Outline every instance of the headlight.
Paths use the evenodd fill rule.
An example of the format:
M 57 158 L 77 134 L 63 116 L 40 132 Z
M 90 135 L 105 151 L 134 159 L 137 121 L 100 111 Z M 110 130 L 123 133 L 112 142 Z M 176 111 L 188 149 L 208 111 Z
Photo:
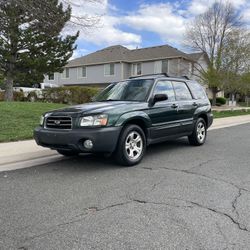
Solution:
M 45 117 L 42 115 L 40 118 L 40 125 L 43 126 Z
M 103 126 L 107 125 L 108 120 L 108 116 L 103 114 L 102 115 L 90 116 L 82 117 L 80 121 L 80 126 Z

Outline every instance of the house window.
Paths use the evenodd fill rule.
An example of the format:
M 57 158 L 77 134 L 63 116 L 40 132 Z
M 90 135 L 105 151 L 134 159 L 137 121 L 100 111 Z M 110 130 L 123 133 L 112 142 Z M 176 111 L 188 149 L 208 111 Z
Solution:
M 132 65 L 132 75 L 135 75 L 133 76 L 137 75 L 141 75 L 142 73 L 142 67 L 141 63 L 136 63 Z
M 105 64 L 104 67 L 104 75 L 106 76 L 110 76 L 115 74 L 114 69 L 114 65 L 115 67 L 114 63 L 110 63 L 112 64 Z
M 48 79 L 50 80 L 54 80 L 54 73 L 50 73 L 49 75 L 48 73 Z
M 168 73 L 168 60 L 162 60 L 162 73 Z
M 81 66 L 83 67 L 78 68 L 78 77 L 81 78 L 85 78 L 87 75 L 87 71 L 86 73 L 87 69 L 86 71 L 86 66 Z
M 162 61 L 155 61 L 154 70 L 154 72 L 155 74 L 162 73 Z
M 159 61 L 155 61 L 154 69 L 154 73 L 157 74 L 164 73 L 168 73 L 168 60 L 163 60 Z
M 69 68 L 65 68 L 62 74 L 62 78 L 64 79 L 69 78 Z

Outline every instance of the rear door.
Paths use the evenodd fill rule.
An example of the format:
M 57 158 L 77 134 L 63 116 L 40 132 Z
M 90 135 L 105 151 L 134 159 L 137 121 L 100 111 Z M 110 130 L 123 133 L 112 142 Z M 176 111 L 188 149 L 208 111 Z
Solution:
M 167 94 L 168 100 L 155 103 L 156 104 L 148 109 L 148 114 L 151 119 L 152 123 L 151 134 L 151 139 L 163 138 L 168 136 L 175 135 L 178 133 L 180 126 L 178 119 L 178 107 L 177 102 L 175 98 L 175 91 L 174 93 L 172 82 L 168 80 L 158 80 L 154 88 L 152 98 L 156 94 Z
M 187 85 L 184 81 L 172 81 L 178 105 L 178 120 L 179 120 L 181 124 L 180 131 L 182 133 L 188 133 L 192 131 L 193 130 L 194 118 L 194 113 L 198 106 L 197 102 L 194 100 L 192 95 Z

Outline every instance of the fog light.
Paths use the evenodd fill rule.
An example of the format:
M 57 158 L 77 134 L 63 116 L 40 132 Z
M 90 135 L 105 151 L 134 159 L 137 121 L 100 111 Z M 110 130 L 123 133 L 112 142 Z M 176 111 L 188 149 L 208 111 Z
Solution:
M 92 149 L 93 147 L 93 142 L 90 140 L 85 140 L 84 143 L 84 147 L 87 149 Z

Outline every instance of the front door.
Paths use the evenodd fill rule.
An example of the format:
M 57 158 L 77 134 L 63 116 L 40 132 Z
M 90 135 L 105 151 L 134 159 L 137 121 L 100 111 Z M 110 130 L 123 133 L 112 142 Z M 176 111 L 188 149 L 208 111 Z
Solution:
M 153 107 L 149 107 L 148 114 L 151 119 L 152 123 L 152 127 L 150 133 L 151 140 L 157 139 L 171 136 L 179 133 L 180 123 L 178 120 L 178 104 L 175 97 L 175 93 L 171 81 L 165 80 L 158 80 L 154 88 L 153 95 L 158 94 L 165 94 L 168 96 L 168 100 L 155 103 Z

